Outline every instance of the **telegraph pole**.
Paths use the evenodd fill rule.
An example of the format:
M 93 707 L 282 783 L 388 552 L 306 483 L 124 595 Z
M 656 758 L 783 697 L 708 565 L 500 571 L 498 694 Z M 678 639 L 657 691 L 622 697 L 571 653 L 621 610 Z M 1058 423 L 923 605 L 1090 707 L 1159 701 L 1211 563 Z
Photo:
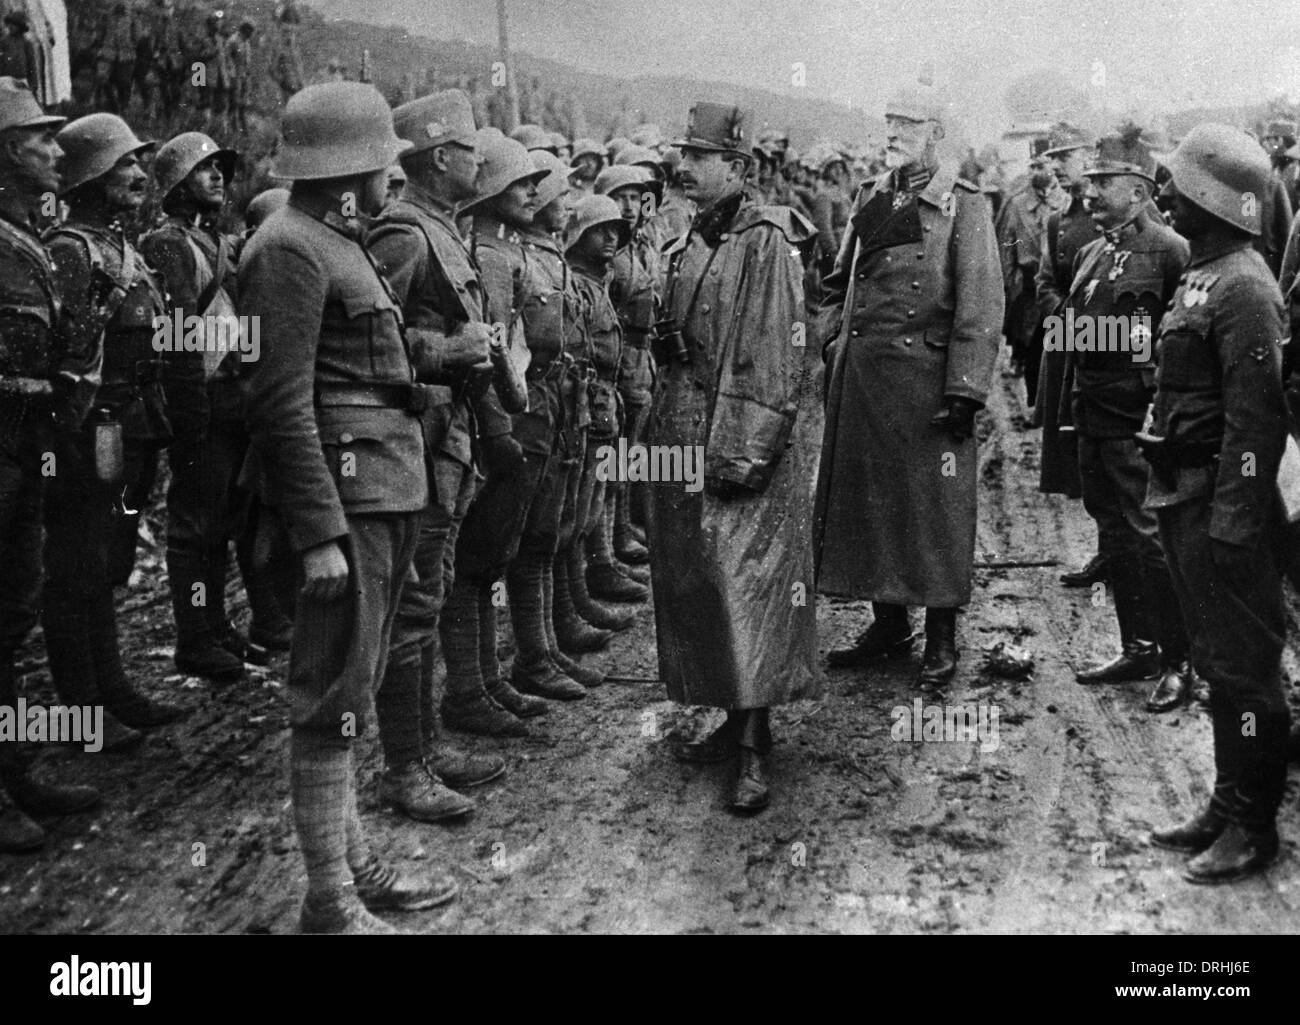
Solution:
M 519 125 L 519 101 L 516 83 L 516 78 L 510 53 L 508 40 L 506 0 L 497 0 L 499 32 L 499 46 L 506 79 L 505 86 L 507 91 L 506 116 L 507 124 L 501 127 L 508 134 Z

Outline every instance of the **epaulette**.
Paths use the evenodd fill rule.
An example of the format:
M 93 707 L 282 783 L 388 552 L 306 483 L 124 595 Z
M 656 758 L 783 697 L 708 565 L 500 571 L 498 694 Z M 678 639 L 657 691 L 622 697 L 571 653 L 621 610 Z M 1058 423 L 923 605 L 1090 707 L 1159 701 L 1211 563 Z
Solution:
M 1221 275 L 1205 271 L 1188 271 L 1183 286 L 1183 305 L 1188 308 L 1203 305 L 1208 301 L 1210 291 L 1220 279 Z
M 956 186 L 972 193 L 979 193 L 981 190 L 977 184 L 958 176 L 955 180 Z
M 780 229 L 790 242 L 796 244 L 807 241 L 817 235 L 817 230 L 805 215 L 788 206 L 772 204 L 749 207 L 749 222 L 734 225 L 732 231 L 743 231 L 762 222 Z

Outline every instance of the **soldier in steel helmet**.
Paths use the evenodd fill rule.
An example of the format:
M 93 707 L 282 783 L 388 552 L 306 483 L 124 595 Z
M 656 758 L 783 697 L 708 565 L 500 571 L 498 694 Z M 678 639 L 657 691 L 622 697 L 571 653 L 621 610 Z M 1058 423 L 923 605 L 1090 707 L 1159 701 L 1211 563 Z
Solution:
M 1133 436 L 1141 428 L 1153 388 L 1156 359 L 1153 339 L 1188 259 L 1187 242 L 1149 212 L 1157 161 L 1132 123 L 1098 141 L 1094 161 L 1084 173 L 1089 214 L 1103 234 L 1078 251 L 1073 281 L 1053 328 L 1045 338 L 1067 354 L 1067 377 L 1073 378 L 1070 419 L 1076 430 L 1079 472 L 1084 507 L 1097 524 L 1100 553 L 1108 568 L 1121 643 L 1119 656 L 1076 674 L 1078 682 L 1087 685 L 1154 679 L 1146 707 L 1154 713 L 1176 709 L 1190 694 L 1187 635 L 1158 535 L 1154 514 L 1143 508 L 1148 472 Z M 1108 336 L 1105 324 L 1119 325 Z M 1075 348 L 1075 337 L 1088 342 Z
M 137 730 L 162 725 L 181 716 L 180 708 L 145 696 L 126 676 L 119 648 L 113 588 L 126 582 L 133 567 L 140 511 L 148 499 L 160 454 L 172 438 L 161 381 L 162 361 L 153 344 L 157 320 L 166 313 L 160 282 L 130 240 L 128 225 L 146 198 L 148 180 L 139 159 L 154 144 L 140 140 L 116 114 L 91 114 L 66 125 L 58 135 L 64 154 L 62 196 L 69 208 L 68 218 L 46 237 L 67 322 L 67 365 L 82 374 L 99 373 L 100 383 L 84 425 L 56 449 L 58 466 L 47 491 L 45 561 L 47 578 L 41 614 L 55 686 L 70 703 L 106 705 L 105 728 L 116 746 L 125 747 L 141 739 Z
M 1178 598 L 1192 638 L 1192 664 L 1209 685 L 1216 777 L 1208 806 L 1183 823 L 1151 834 L 1156 845 L 1192 855 L 1184 876 L 1193 883 L 1222 883 L 1261 871 L 1275 859 L 1279 847 L 1275 819 L 1285 786 L 1289 713 L 1282 687 L 1280 659 L 1286 633 L 1280 577 L 1272 543 L 1278 526 L 1276 483 L 1287 430 L 1280 353 L 1286 332 L 1281 293 L 1263 258 L 1251 245 L 1261 230 L 1261 199 L 1269 185 L 1269 162 L 1248 136 L 1227 126 L 1203 123 L 1191 131 L 1168 160 L 1174 228 L 1190 242 L 1190 262 L 1161 325 L 1155 399 L 1150 422 L 1137 437 L 1152 467 L 1146 505 L 1155 511 Z
M 457 883 L 443 871 L 405 872 L 383 864 L 369 852 L 357 811 L 353 742 L 371 716 L 402 588 L 417 546 L 420 515 L 429 498 L 421 414 L 426 395 L 418 387 L 400 306 L 365 246 L 360 217 L 378 213 L 384 202 L 388 166 L 409 145 L 394 135 L 391 113 L 381 94 L 367 83 L 332 82 L 307 87 L 290 100 L 284 113 L 275 176 L 293 181 L 290 202 L 261 225 L 241 255 L 238 283 L 241 313 L 261 321 L 262 358 L 242 365 L 252 446 L 246 476 L 278 521 L 302 567 L 287 682 L 290 710 L 290 786 L 295 823 L 309 879 L 299 927 L 308 932 L 391 932 L 366 909 L 418 910 L 454 899 Z
M 517 551 L 527 509 L 538 488 L 550 448 L 552 429 L 539 431 L 542 448 L 528 456 L 514 432 L 515 422 L 493 389 L 487 389 L 475 402 L 479 458 L 486 478 L 466 514 L 455 542 L 454 567 L 448 575 L 439 631 L 447 668 L 446 691 L 439 708 L 444 725 L 457 731 L 492 736 L 523 736 L 529 731 L 525 721 L 547 713 L 545 700 L 517 692 L 504 674 L 497 658 L 497 609 L 492 595 Z M 548 174 L 534 165 L 521 145 L 493 128 L 479 128 L 474 142 L 482 163 L 473 195 L 457 205 L 457 216 L 467 213 L 472 219 L 471 252 L 487 303 L 485 321 L 508 336 L 512 347 L 523 337 L 524 257 L 520 232 L 531 223 L 537 204 L 538 182 Z M 528 381 L 528 403 L 532 420 L 553 416 L 556 401 L 533 369 Z M 540 337 L 533 358 L 535 367 L 554 355 L 540 349 Z
M 610 483 L 598 470 L 603 451 L 612 451 L 622 430 L 618 382 L 625 336 L 610 298 L 609 281 L 614 253 L 629 240 L 630 230 L 616 203 L 607 196 L 586 196 L 576 204 L 566 237 L 566 253 L 580 300 L 593 374 L 587 384 L 591 423 L 588 429 L 569 545 L 561 547 L 554 566 L 555 592 L 554 623 L 560 648 L 573 656 L 605 647 L 613 636 L 611 630 L 583 615 L 583 610 L 592 611 L 592 601 L 577 570 L 585 553 L 609 552 L 606 513 Z
M 627 243 L 616 252 L 611 268 L 610 295 L 622 325 L 624 344 L 618 383 L 624 411 L 623 433 L 629 446 L 644 444 L 655 374 L 650 345 L 659 311 L 660 253 L 649 232 L 648 223 L 657 210 L 660 185 L 633 167 L 610 168 L 597 178 L 596 192 L 615 200 L 631 231 Z M 614 484 L 614 527 L 612 541 L 615 556 L 622 562 L 634 566 L 649 561 L 644 532 L 633 520 L 644 518 L 644 511 L 634 518 L 634 506 L 644 506 L 646 484 L 622 481 Z M 609 627 L 608 622 L 592 621 Z
M 167 315 L 172 322 L 196 316 L 205 322 L 203 351 L 168 351 L 163 382 L 174 436 L 169 452 L 167 568 L 177 631 L 174 659 L 180 671 L 228 683 L 243 676 L 245 660 L 266 662 L 265 650 L 288 651 L 291 624 L 276 598 L 274 581 L 266 568 L 255 566 L 251 533 L 235 536 L 235 523 L 249 519 L 238 515 L 245 499 L 234 484 L 248 445 L 238 378 L 241 340 L 217 335 L 212 329 L 215 319 L 234 317 L 239 238 L 221 232 L 216 224 L 227 200 L 237 160 L 236 151 L 222 148 L 202 132 L 185 132 L 164 144 L 154 160 L 153 172 L 166 222 L 141 240 L 141 251 L 161 275 L 168 299 Z M 228 544 L 233 539 L 252 614 L 250 637 L 245 639 L 228 620 L 224 602 Z M 220 352 L 207 342 L 231 342 L 234 351 Z M 195 583 L 201 583 L 202 602 L 196 603 Z M 245 339 L 247 355 L 255 355 Z
M 47 476 L 43 473 L 59 422 L 65 422 L 74 393 L 87 387 L 75 376 L 59 369 L 61 308 L 54 283 L 54 271 L 36 228 L 43 204 L 59 189 L 58 159 L 63 155 L 55 134 L 66 119 L 45 115 L 25 82 L 0 76 L 0 562 L 5 570 L 0 575 L 0 706 L 18 709 L 17 650 L 35 624 L 41 573 L 41 516 Z M 62 786 L 38 780 L 30 773 L 28 751 L 12 742 L 0 744 L 0 852 L 34 851 L 45 843 L 45 831 L 32 816 L 61 815 L 88 810 L 99 804 L 99 794 L 91 788 Z
M 379 788 L 383 802 L 414 819 L 432 822 L 462 818 L 474 810 L 475 802 L 458 791 L 494 780 L 505 772 L 505 761 L 495 754 L 469 752 L 452 744 L 439 727 L 435 642 L 445 596 L 454 583 L 456 538 L 477 488 L 473 409 L 476 399 L 492 384 L 488 374 L 491 334 L 481 276 L 455 221 L 456 205 L 473 197 L 481 159 L 470 100 L 461 90 L 447 90 L 406 103 L 394 110 L 395 132 L 413 145 L 401 157 L 408 183 L 402 199 L 388 205 L 369 231 L 368 244 L 403 308 L 410 343 L 439 368 L 422 421 L 430 470 L 430 502 L 423 511 L 412 576 L 404 583 L 394 626 L 385 678 L 375 701 L 386 768 Z

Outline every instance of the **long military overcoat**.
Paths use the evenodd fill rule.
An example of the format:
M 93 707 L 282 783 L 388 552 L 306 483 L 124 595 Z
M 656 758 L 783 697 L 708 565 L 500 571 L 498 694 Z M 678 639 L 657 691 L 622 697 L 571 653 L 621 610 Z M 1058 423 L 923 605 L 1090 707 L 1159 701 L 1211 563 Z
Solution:
M 975 187 L 941 167 L 921 193 L 894 210 L 891 175 L 864 186 L 827 287 L 821 320 L 828 374 L 825 431 L 817 486 L 814 543 L 820 591 L 895 604 L 953 607 L 969 602 L 976 526 L 976 440 L 957 441 L 930 423 L 950 396 L 985 402 L 1000 341 L 1004 307 L 1001 267 L 988 205 Z
M 810 434 L 799 407 L 817 402 L 806 369 L 817 353 L 804 328 L 801 247 L 813 237 L 812 225 L 786 207 L 756 205 L 745 199 L 713 247 L 694 231 L 668 251 L 676 269 L 664 309 L 680 323 L 692 358 L 689 365 L 673 362 L 664 367 L 654 394 L 648 444 L 703 452 L 705 478 L 738 486 L 741 494 L 727 499 L 680 481 L 650 484 L 650 544 L 660 671 L 670 697 L 676 701 L 733 709 L 764 707 L 814 695 L 818 687 L 811 536 L 811 484 L 818 438 Z

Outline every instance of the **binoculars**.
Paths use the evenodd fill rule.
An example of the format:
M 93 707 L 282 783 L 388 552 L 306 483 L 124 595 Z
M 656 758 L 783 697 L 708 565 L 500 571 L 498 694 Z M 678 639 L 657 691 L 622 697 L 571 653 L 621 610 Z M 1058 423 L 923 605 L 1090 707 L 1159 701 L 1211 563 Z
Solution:
M 691 361 L 688 348 L 677 321 L 671 317 L 655 322 L 655 355 L 660 363 L 674 362 L 689 365 Z

